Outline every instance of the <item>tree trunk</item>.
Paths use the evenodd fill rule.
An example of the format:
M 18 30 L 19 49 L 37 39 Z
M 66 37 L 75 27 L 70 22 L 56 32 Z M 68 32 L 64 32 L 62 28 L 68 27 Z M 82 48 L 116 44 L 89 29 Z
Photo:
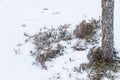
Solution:
M 113 56 L 113 52 L 114 38 L 113 27 L 114 23 L 113 25 L 114 17 L 114 0 L 102 0 L 102 43 L 103 57 L 105 60 L 112 60 Z

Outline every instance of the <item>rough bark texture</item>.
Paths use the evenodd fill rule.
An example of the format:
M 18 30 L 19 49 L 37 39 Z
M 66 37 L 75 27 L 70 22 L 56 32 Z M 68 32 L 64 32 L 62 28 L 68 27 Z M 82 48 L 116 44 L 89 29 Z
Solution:
M 113 28 L 114 14 L 114 0 L 102 0 L 102 35 L 103 33 L 102 38 L 102 44 L 103 56 L 105 60 L 111 60 L 113 57 L 113 51 L 114 39 Z

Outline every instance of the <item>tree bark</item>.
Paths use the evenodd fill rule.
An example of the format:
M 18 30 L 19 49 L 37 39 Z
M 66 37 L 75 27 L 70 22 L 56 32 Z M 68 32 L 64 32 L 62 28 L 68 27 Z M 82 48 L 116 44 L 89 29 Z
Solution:
M 103 57 L 105 60 L 112 60 L 113 56 L 113 52 L 114 38 L 113 26 L 114 24 L 113 25 L 114 19 L 114 0 L 102 0 L 102 43 Z

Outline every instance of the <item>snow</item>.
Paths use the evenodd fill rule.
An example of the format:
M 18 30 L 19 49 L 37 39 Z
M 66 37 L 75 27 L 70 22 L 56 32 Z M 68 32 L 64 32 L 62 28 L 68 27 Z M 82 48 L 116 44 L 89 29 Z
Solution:
M 61 80 L 76 80 L 80 78 L 82 80 L 88 80 L 86 71 L 82 73 L 84 74 L 80 74 L 73 72 L 73 67 L 75 66 L 79 66 L 80 63 L 88 62 L 87 58 L 86 56 L 88 51 L 82 51 L 81 53 L 73 51 L 74 50 L 70 50 L 69 51 L 70 47 L 66 52 L 70 54 L 65 54 L 64 56 L 56 58 L 55 60 L 46 63 L 48 66 L 48 70 L 42 70 L 40 66 L 32 65 L 35 59 L 31 56 L 29 51 L 35 47 L 29 42 L 25 44 L 24 45 L 24 40 L 27 38 L 22 34 L 25 32 L 31 34 L 31 35 L 36 33 L 40 31 L 38 30 L 44 26 L 51 27 L 51 26 L 56 27 L 62 24 L 72 24 L 71 26 L 74 26 L 83 20 L 90 19 L 93 17 L 98 20 L 99 16 L 101 16 L 101 1 L 99 0 L 0 0 L 0 29 L 0 58 L 0 79 L 3 80 L 51 80 L 56 80 L 58 79 L 52 77 L 55 76 L 61 76 Z M 120 4 L 119 0 L 115 0 L 115 47 L 119 50 L 120 43 L 120 39 L 119 35 L 120 31 L 119 27 L 120 23 Z M 17 49 L 18 53 L 19 54 L 15 54 L 14 50 L 12 49 Z M 72 58 L 74 62 L 70 62 L 68 58 Z M 18 47 L 17 44 L 23 44 L 22 47 Z M 67 77 L 71 74 L 68 73 L 72 73 L 72 77 Z M 22 25 L 27 25 L 23 28 Z M 115 80 L 119 80 L 119 77 L 118 79 Z M 46 8 L 47 10 L 44 9 Z

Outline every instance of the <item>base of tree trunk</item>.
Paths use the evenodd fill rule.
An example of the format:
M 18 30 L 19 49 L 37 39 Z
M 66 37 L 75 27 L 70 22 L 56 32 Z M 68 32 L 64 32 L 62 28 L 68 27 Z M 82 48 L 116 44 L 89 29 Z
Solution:
M 89 60 L 89 64 L 88 62 L 87 68 L 91 70 L 89 74 L 90 79 L 93 80 L 100 80 L 104 75 L 104 77 L 108 77 L 108 72 L 107 74 L 107 72 L 113 71 L 111 72 L 118 72 L 116 71 L 120 70 L 119 63 L 120 65 L 120 58 L 118 57 L 117 57 L 116 53 L 118 52 L 114 51 L 113 54 L 114 54 L 112 58 L 107 58 L 103 56 L 101 47 L 93 47 L 90 51 L 88 55 L 87 56 Z M 112 80 L 113 77 L 112 74 L 110 75 L 109 76 Z

